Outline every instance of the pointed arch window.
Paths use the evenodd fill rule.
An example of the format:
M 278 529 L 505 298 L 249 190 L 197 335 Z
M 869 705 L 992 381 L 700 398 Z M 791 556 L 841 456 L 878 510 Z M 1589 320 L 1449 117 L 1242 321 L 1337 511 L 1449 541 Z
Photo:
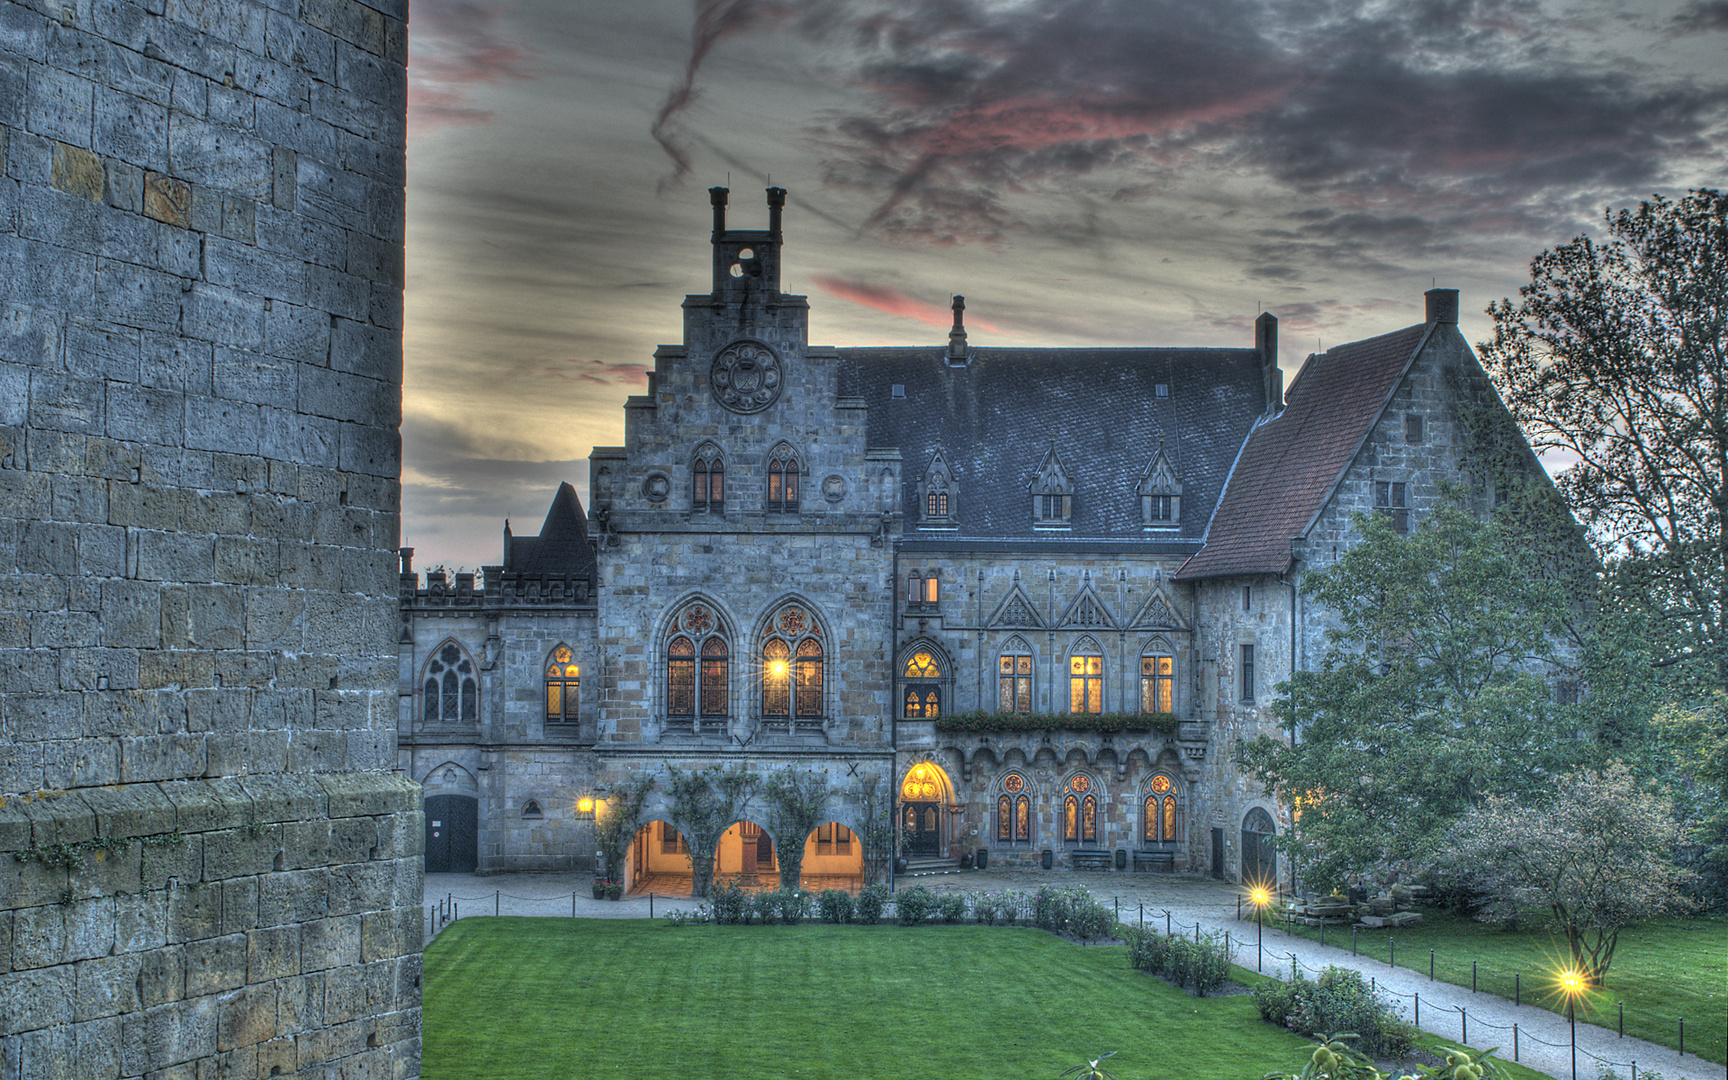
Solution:
M 1103 658 L 1096 644 L 1088 640 L 1077 647 L 1070 657 L 1070 714 L 1101 714 L 1103 710 Z
M 1161 642 L 1155 642 L 1147 647 L 1141 658 L 1141 691 L 1140 712 L 1145 713 L 1171 713 L 1175 712 L 1174 687 L 1174 657 L 1170 654 L 1168 646 Z
M 705 604 L 695 603 L 686 607 L 674 621 L 666 646 L 666 712 L 669 719 L 694 726 L 704 721 L 724 721 L 729 714 L 729 644 L 719 621 Z
M 422 723 L 478 723 L 477 675 L 473 662 L 455 642 L 446 642 L 428 661 L 422 687 Z
M 710 443 L 703 446 L 697 452 L 693 466 L 692 497 L 692 510 L 697 513 L 722 512 L 724 504 L 724 461 L 718 448 Z
M 551 724 L 573 724 L 578 722 L 580 667 L 574 660 L 572 652 L 567 646 L 561 644 L 554 649 L 545 673 L 546 723 Z
M 1032 829 L 1030 809 L 1030 785 L 1025 776 L 1017 772 L 1012 772 L 1003 777 L 999 785 L 996 806 L 995 839 L 1001 843 L 1029 843 L 1032 838 Z
M 906 598 L 908 608 L 926 608 L 935 607 L 940 601 L 940 580 L 937 568 L 914 568 L 908 573 Z
M 801 605 L 791 604 L 780 609 L 769 621 L 762 649 L 762 716 L 768 720 L 809 722 L 821 720 L 825 712 L 825 653 L 820 625 Z
M 799 509 L 799 462 L 792 448 L 785 444 L 779 444 L 771 455 L 768 468 L 767 511 L 773 513 L 797 513 Z
M 944 677 L 942 663 L 929 648 L 919 648 L 907 659 L 902 676 L 902 716 L 911 719 L 934 719 L 941 715 L 942 688 L 941 683 Z
M 1168 775 L 1160 773 L 1154 775 L 1148 785 L 1142 808 L 1142 843 L 1146 846 L 1175 844 L 1179 842 L 1178 821 L 1178 802 L 1173 781 Z
M 1083 774 L 1075 774 L 1069 781 L 1064 792 L 1063 807 L 1063 837 L 1065 842 L 1082 843 L 1095 843 L 1097 839 L 1097 799 L 1090 777 Z
M 1006 643 L 998 659 L 998 710 L 1005 713 L 1029 714 L 1032 710 L 1032 658 L 1030 648 L 1023 639 L 1016 637 Z

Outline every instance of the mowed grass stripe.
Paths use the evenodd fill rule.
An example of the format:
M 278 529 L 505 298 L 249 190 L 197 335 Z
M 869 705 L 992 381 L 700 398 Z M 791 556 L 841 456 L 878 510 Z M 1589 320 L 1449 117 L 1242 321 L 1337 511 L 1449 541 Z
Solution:
M 671 927 L 661 922 L 475 917 L 443 931 L 426 953 L 423 1075 L 429 1080 L 545 1080 L 614 1075 L 636 1078 L 740 1077 L 755 1075 L 819 1078 L 967 1076 L 1054 1076 L 1083 1058 L 1113 1048 L 1123 1076 L 1235 1080 L 1301 1064 L 1306 1042 L 1260 1021 L 1248 996 L 1195 999 L 1127 966 L 1121 947 L 1079 947 L 1035 930 L 962 926 L 898 927 Z

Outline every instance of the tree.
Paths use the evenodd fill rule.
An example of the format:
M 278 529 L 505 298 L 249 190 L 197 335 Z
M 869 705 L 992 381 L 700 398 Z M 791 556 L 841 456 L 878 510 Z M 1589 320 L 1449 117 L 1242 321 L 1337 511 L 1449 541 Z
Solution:
M 1315 886 L 1336 886 L 1384 864 L 1424 860 L 1436 847 L 1450 826 L 1485 794 L 1528 792 L 1541 776 L 1596 756 L 1595 740 L 1578 736 L 1591 723 L 1586 710 L 1556 704 L 1545 676 L 1577 673 L 1578 599 L 1574 584 L 1544 573 L 1531 549 L 1497 521 L 1485 521 L 1453 504 L 1428 513 L 1408 537 L 1399 536 L 1378 516 L 1358 515 L 1355 524 L 1363 539 L 1332 565 L 1303 579 L 1302 592 L 1337 618 L 1319 668 L 1294 673 L 1272 708 L 1289 733 L 1288 741 L 1265 736 L 1238 746 L 1234 759 L 1251 775 L 1296 806 L 1293 826 L 1278 844 L 1298 857 L 1306 881 Z
M 1728 896 L 1728 692 L 1716 691 L 1709 703 L 1692 709 L 1670 704 L 1657 713 L 1654 723 L 1666 748 L 1672 753 L 1677 771 L 1677 801 L 1681 809 L 1680 816 L 1698 853 L 1693 861 L 1708 882 L 1718 904 Z
M 1546 791 L 1525 797 L 1492 795 L 1463 818 L 1448 839 L 1441 860 L 1442 873 L 1490 898 L 1479 918 L 1506 919 L 1527 908 L 1547 908 L 1555 928 L 1564 934 L 1572 966 L 1593 985 L 1600 985 L 1609 968 L 1623 927 L 1691 907 L 1681 889 L 1692 876 L 1672 863 L 1672 851 L 1683 836 L 1668 798 L 1637 787 L 1630 770 L 1618 761 L 1601 773 L 1579 768 L 1555 779 Z
M 891 859 L 894 836 L 893 805 L 893 788 L 881 773 L 862 773 L 857 780 L 856 795 L 859 807 L 859 832 L 865 884 L 870 885 L 884 880 Z
M 1676 203 L 1659 197 L 1605 218 L 1611 241 L 1599 246 L 1586 235 L 1537 257 L 1516 306 L 1508 299 L 1491 306 L 1495 338 L 1480 348 L 1482 359 L 1509 409 L 1535 446 L 1577 461 L 1558 476 L 1559 487 L 1592 534 L 1626 600 L 1644 605 L 1652 614 L 1657 665 L 1672 670 L 1689 701 L 1728 685 L 1728 646 L 1723 622 L 1728 601 L 1728 267 L 1728 195 L 1697 189 Z
M 642 811 L 654 785 L 653 776 L 646 774 L 632 774 L 604 803 L 595 825 L 596 845 L 603 859 L 605 873 L 612 880 L 623 880 L 620 870 L 623 866 L 625 853 L 639 828 Z
M 692 898 L 706 898 L 712 886 L 717 848 L 725 831 L 742 818 L 758 786 L 758 777 L 736 766 L 721 766 L 685 771 L 667 762 L 666 789 L 670 798 L 669 817 L 685 838 L 691 864 Z
M 778 842 L 777 854 L 780 870 L 781 889 L 797 889 L 800 885 L 802 862 L 806 840 L 812 831 L 826 820 L 825 813 L 830 796 L 827 772 L 786 768 L 770 774 L 762 786 L 762 793 L 768 805 L 768 828 Z

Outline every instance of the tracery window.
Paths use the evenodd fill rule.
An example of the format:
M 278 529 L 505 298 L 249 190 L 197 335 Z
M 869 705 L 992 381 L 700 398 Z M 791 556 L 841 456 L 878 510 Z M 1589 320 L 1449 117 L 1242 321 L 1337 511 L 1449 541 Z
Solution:
M 767 719 L 788 720 L 818 720 L 824 715 L 824 651 L 820 626 L 801 605 L 791 604 L 782 608 L 770 619 L 762 649 L 762 716 Z
M 721 512 L 724 502 L 724 462 L 718 447 L 707 443 L 697 451 L 693 467 L 692 496 L 692 509 L 696 512 Z
M 1029 648 L 1023 639 L 1016 637 L 1007 642 L 999 656 L 998 710 L 1002 712 L 1013 713 L 1030 713 L 1032 709 L 1032 657 Z
M 476 723 L 478 719 L 477 679 L 473 663 L 463 650 L 453 642 L 446 642 L 428 662 L 422 689 L 422 717 L 424 723 Z
M 1070 714 L 1099 714 L 1103 712 L 1102 689 L 1102 657 L 1095 644 L 1088 641 L 1077 648 L 1070 658 Z
M 1090 778 L 1084 774 L 1076 774 L 1067 783 L 1063 801 L 1063 839 L 1068 842 L 1093 843 L 1097 842 L 1097 801 Z
M 1013 771 L 1002 778 L 996 803 L 995 840 L 1006 843 L 1030 842 L 1032 837 L 1030 808 L 1029 785 L 1024 775 Z
M 941 715 L 941 681 L 944 673 L 940 661 L 930 649 L 920 648 L 909 657 L 903 671 L 903 716 L 912 719 L 933 719 Z
M 799 463 L 792 448 L 783 443 L 776 447 L 770 458 L 768 470 L 767 511 L 777 513 L 796 513 L 799 508 Z
M 1175 712 L 1174 693 L 1174 658 L 1164 653 L 1164 647 L 1154 643 L 1141 658 L 1141 697 L 1140 710 L 1144 713 L 1171 713 Z
M 723 629 L 716 616 L 704 603 L 696 602 L 686 607 L 675 620 L 666 648 L 666 710 L 669 718 L 688 720 L 722 720 L 729 715 L 729 645 Z
M 1154 775 L 1148 785 L 1142 808 L 1142 843 L 1148 845 L 1177 843 L 1179 839 L 1177 799 L 1172 781 L 1169 776 L 1160 773 Z
M 578 723 L 580 669 L 568 647 L 561 644 L 554 650 L 545 673 L 546 723 Z

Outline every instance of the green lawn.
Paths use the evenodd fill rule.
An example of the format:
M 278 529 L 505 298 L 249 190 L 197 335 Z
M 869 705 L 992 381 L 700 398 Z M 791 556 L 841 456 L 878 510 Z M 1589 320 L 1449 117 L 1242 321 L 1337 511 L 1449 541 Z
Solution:
M 1618 1025 L 1618 1002 L 1625 1002 L 1625 1034 L 1672 1047 L 1678 1047 L 1678 1018 L 1685 1017 L 1686 1053 L 1728 1064 L 1728 918 L 1665 919 L 1623 932 L 1603 989 L 1594 992 L 1579 1006 L 1578 1018 L 1613 1029 Z M 1387 960 L 1389 939 L 1395 942 L 1397 965 L 1427 974 L 1431 948 L 1437 980 L 1470 987 L 1474 960 L 1478 990 L 1512 999 L 1515 993 L 1514 973 L 1521 974 L 1521 1001 L 1565 1013 L 1549 973 L 1566 959 L 1564 940 L 1543 931 L 1509 932 L 1448 911 L 1424 909 L 1422 925 L 1400 930 L 1359 931 L 1356 941 L 1361 955 Z M 1326 928 L 1326 944 L 1351 948 L 1349 928 Z M 1317 941 L 1320 930 L 1296 926 L 1293 932 Z M 1277 949 L 1268 930 L 1267 949 Z
M 1110 1070 L 1121 1080 L 1251 1080 L 1274 1068 L 1299 1068 L 1307 1041 L 1261 1022 L 1249 996 L 1195 999 L 1127 965 L 1122 947 L 1078 947 L 1036 930 L 981 927 L 671 926 L 661 921 L 471 918 L 445 929 L 425 952 L 423 1076 L 428 1080 L 555 1080 L 615 1075 L 633 1080 L 756 1077 L 1011 1080 L 1054 1077 L 1086 1056 L 1116 1049 Z

